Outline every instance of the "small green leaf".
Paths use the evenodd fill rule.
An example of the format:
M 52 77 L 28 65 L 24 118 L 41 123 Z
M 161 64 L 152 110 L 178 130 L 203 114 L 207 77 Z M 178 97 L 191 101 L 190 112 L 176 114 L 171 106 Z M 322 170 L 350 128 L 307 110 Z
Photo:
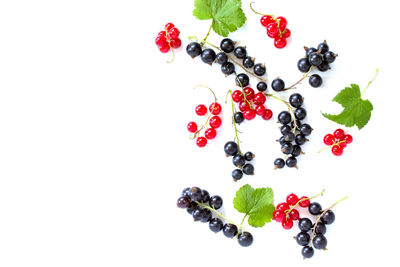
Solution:
M 205 20 L 212 19 L 212 27 L 215 32 L 220 35 L 225 37 L 231 32 L 235 31 L 242 26 L 243 26 L 246 20 L 246 17 L 241 8 L 241 0 L 194 0 L 194 6 L 193 15 L 197 18 L 201 20 Z
M 266 222 L 270 222 L 272 218 L 272 214 L 274 210 L 273 199 L 273 192 L 271 188 L 260 188 L 254 189 L 248 184 L 241 187 L 236 193 L 236 195 L 233 201 L 234 207 L 236 210 L 244 214 L 249 217 L 248 220 L 249 225 L 256 227 L 260 227 L 264 226 Z

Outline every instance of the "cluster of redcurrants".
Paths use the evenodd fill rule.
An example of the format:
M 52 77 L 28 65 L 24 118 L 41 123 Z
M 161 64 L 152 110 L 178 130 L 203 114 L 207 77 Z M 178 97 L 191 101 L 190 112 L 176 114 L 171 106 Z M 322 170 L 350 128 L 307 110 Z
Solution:
M 305 137 L 310 135 L 313 130 L 310 125 L 306 123 L 302 123 L 301 121 L 306 118 L 307 112 L 302 106 L 304 99 L 300 94 L 296 93 L 289 96 L 289 103 L 292 107 L 296 108 L 293 112 L 295 117 L 293 121 L 291 114 L 287 111 L 282 111 L 278 116 L 278 120 L 282 125 L 280 129 L 282 136 L 277 140 L 281 146 L 281 151 L 288 157 L 285 162 L 285 160 L 281 158 L 278 158 L 274 160 L 275 169 L 282 169 L 285 165 L 289 167 L 297 167 L 297 161 L 296 157 L 303 153 L 301 147 L 308 139 Z
M 287 43 L 286 39 L 290 37 L 291 33 L 289 29 L 287 27 L 287 20 L 283 17 L 280 16 L 276 18 L 273 16 L 269 15 L 265 15 L 261 17 L 260 21 L 262 26 L 266 27 L 267 34 L 269 37 L 274 39 L 274 46 L 277 48 L 283 48 L 285 47 Z
M 178 38 L 180 33 L 180 31 L 171 23 L 167 23 L 165 26 L 165 30 L 158 33 L 157 38 L 156 36 L 155 42 L 161 53 L 167 53 L 171 49 L 180 47 L 182 43 L 180 39 Z
M 312 67 L 314 68 L 316 67 L 319 71 L 324 72 L 330 69 L 329 64 L 334 62 L 337 56 L 333 51 L 329 51 L 329 47 L 326 41 L 319 44 L 317 48 L 312 47 L 308 48 L 309 47 L 304 47 L 306 52 L 305 57 L 300 59 L 297 64 L 298 69 L 302 72 L 306 73 L 309 72 Z M 320 75 L 314 74 L 309 77 L 309 84 L 313 87 L 320 87 L 323 81 Z
M 298 205 L 304 208 L 309 207 L 310 203 L 310 201 L 308 197 L 304 196 L 300 198 L 298 198 L 294 193 L 287 195 L 286 202 L 279 203 L 276 207 L 275 211 L 273 213 L 273 218 L 276 222 L 281 223 L 283 228 L 287 230 L 291 229 L 293 226 L 293 221 L 294 221 L 298 220 L 300 216 L 299 211 L 294 207 Z
M 200 127 L 193 121 L 188 123 L 187 127 L 188 131 L 194 134 L 194 138 L 196 138 L 196 142 L 197 146 L 202 147 L 206 146 L 208 140 L 214 139 L 217 134 L 216 129 L 220 127 L 222 123 L 221 117 L 217 116 L 221 113 L 222 109 L 221 105 L 217 102 L 213 102 L 209 107 L 209 115 L 205 123 Z M 195 107 L 195 111 L 197 115 L 202 116 L 206 115 L 208 111 L 206 105 L 201 104 Z M 204 137 L 199 135 L 202 129 L 207 127 L 207 123 L 210 126 L 204 132 Z
M 199 221 L 205 223 L 209 222 L 209 227 L 212 232 L 216 233 L 222 230 L 225 236 L 229 238 L 237 237 L 238 243 L 242 246 L 246 247 L 251 245 L 253 242 L 253 236 L 248 232 L 242 231 L 244 232 L 239 233 L 238 227 L 234 224 L 230 223 L 225 223 L 219 218 L 217 216 L 213 218 L 213 211 L 215 212 L 222 207 L 223 201 L 221 197 L 217 195 L 211 196 L 208 192 L 197 187 L 187 188 L 183 189 L 182 195 L 178 198 L 177 203 L 178 208 L 186 208 L 187 212 L 193 217 L 194 221 Z
M 246 152 L 244 155 L 240 154 L 238 144 L 232 141 L 228 141 L 224 146 L 224 149 L 226 156 L 233 156 L 232 161 L 234 165 L 238 169 L 233 170 L 232 175 L 232 177 L 235 182 L 243 177 L 243 174 L 250 175 L 254 175 L 254 167 L 251 163 L 247 163 L 251 161 L 252 161 L 255 156 L 252 152 Z
M 333 134 L 329 134 L 325 135 L 323 140 L 325 144 L 331 147 L 332 154 L 336 156 L 339 156 L 343 154 L 343 151 L 345 147 L 353 141 L 353 137 L 349 134 L 345 134 L 345 132 L 341 129 L 336 129 Z
M 264 95 L 262 90 L 266 90 L 266 84 L 263 82 L 259 82 L 257 86 L 260 92 L 256 93 L 251 87 L 244 87 L 243 92 L 239 90 L 235 90 L 232 94 L 232 100 L 236 103 L 238 103 L 238 107 L 240 111 L 235 112 L 234 117 L 235 122 L 239 124 L 245 120 L 250 120 L 254 119 L 257 115 L 261 116 L 265 120 L 270 120 L 273 114 L 272 110 L 266 108 L 264 104 L 266 101 L 266 96 Z

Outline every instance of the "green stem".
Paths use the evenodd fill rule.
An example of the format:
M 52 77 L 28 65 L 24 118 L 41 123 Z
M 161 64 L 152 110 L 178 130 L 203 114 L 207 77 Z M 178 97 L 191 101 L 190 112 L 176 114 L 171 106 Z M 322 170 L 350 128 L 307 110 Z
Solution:
M 212 22 L 207 33 L 201 44 L 202 46 L 204 43 L 204 41 L 205 43 L 211 31 L 212 27 Z
M 288 214 L 300 204 L 300 202 L 307 200 L 310 200 L 315 198 L 319 196 L 322 196 L 325 190 L 324 188 L 320 193 L 316 195 L 309 198 L 300 199 L 293 207 L 292 205 L 292 208 L 286 211 L 286 214 Z
M 378 67 L 375 71 L 373 78 L 369 81 L 366 87 L 363 91 L 361 95 L 361 97 L 362 97 L 366 90 L 375 79 L 378 73 L 379 73 L 379 69 Z
M 239 225 L 235 223 L 230 220 L 213 208 L 202 203 L 201 202 L 195 201 L 198 205 L 211 211 L 212 211 L 220 217 L 224 219 L 226 221 L 237 226 L 239 229 Z
M 283 32 L 281 31 L 279 25 L 280 27 L 280 20 L 277 19 L 274 15 L 270 14 L 263 14 L 259 12 L 258 12 L 251 6 L 256 2 L 251 2 L 250 5 L 250 9 L 256 14 L 263 16 L 268 16 L 272 17 L 272 19 L 276 21 L 278 29 L 280 36 L 281 36 Z M 285 28 L 284 32 L 286 30 Z
M 234 73 L 236 77 L 236 81 L 237 80 L 241 88 L 241 89 L 244 99 L 248 104 L 251 109 L 253 109 L 253 107 L 249 100 L 248 100 L 244 91 L 243 85 L 242 84 L 238 77 L 237 73 L 235 71 Z
M 319 153 L 334 146 L 339 144 L 342 143 L 346 142 L 346 140 L 341 140 L 343 141 L 335 142 L 335 143 L 320 150 L 317 152 Z
M 314 66 L 311 66 L 311 67 L 308 72 L 304 74 L 302 78 L 292 85 L 284 89 L 285 90 L 295 89 L 295 86 L 299 84 L 306 78 L 307 78 L 311 71 L 313 70 Z

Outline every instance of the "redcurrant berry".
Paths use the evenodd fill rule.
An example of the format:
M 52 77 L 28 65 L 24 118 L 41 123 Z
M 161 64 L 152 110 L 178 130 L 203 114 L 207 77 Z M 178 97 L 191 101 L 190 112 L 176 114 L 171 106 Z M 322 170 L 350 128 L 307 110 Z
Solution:
M 341 142 L 337 144 L 340 148 L 344 149 L 347 145 L 346 142 Z
M 255 93 L 253 89 L 249 87 L 245 87 L 243 90 L 245 94 L 247 100 L 250 100 L 254 98 Z
M 160 31 L 157 36 L 160 36 L 161 38 L 161 36 L 165 38 L 166 38 L 166 31 Z
M 333 145 L 333 144 L 335 140 L 334 136 L 332 134 L 328 134 L 324 136 L 324 141 L 323 139 L 324 144 L 329 145 L 327 146 Z
M 268 109 L 266 109 L 264 115 L 263 113 L 262 117 L 264 120 L 268 120 L 272 118 L 273 113 L 272 110 Z
M 239 109 L 241 112 L 245 112 L 246 110 L 250 109 L 250 107 L 247 101 L 241 101 L 239 104 Z
M 280 16 L 275 20 L 279 21 L 277 23 L 279 26 L 280 31 L 284 31 L 285 30 L 287 25 L 287 21 L 286 18 Z
M 294 209 L 290 211 L 289 214 L 289 218 L 293 220 L 294 221 L 298 220 L 300 216 L 299 212 L 297 211 L 299 210 Z
M 182 44 L 181 39 L 177 38 L 176 39 L 172 39 L 170 42 L 170 43 L 173 49 L 174 48 L 179 48 L 181 45 Z
M 213 128 L 208 128 L 205 132 L 205 137 L 210 140 L 211 139 L 215 138 L 217 134 L 216 130 Z
M 289 38 L 291 34 L 291 31 L 287 28 L 282 32 L 281 37 L 284 38 Z
M 269 37 L 274 39 L 279 37 L 279 31 L 273 34 L 271 34 L 271 33 L 267 31 L 268 38 Z
M 202 147 L 204 147 L 207 143 L 207 139 L 204 137 L 198 137 L 196 141 L 197 146 Z
M 343 152 L 343 148 L 339 147 L 341 146 L 336 145 L 334 147 L 333 145 L 331 152 L 332 150 L 333 155 L 338 156 L 342 155 Z
M 163 36 L 157 36 L 155 40 L 156 45 L 160 48 L 165 44 L 167 43 L 166 38 Z
M 286 215 L 284 211 L 279 210 L 275 210 L 273 213 L 273 219 L 277 222 L 282 222 Z
M 167 23 L 165 26 L 165 30 L 167 31 L 176 26 L 173 25 L 175 24 L 169 23 Z
M 340 139 L 345 135 L 344 131 L 342 129 L 339 129 L 335 130 L 333 134 L 335 138 Z
M 221 113 L 222 108 L 220 104 L 216 102 L 212 103 L 209 107 L 209 111 L 214 115 L 217 115 Z
M 267 26 L 267 33 L 272 36 L 276 36 L 279 32 L 279 30 L 277 25 L 274 21 L 273 23 L 269 23 Z
M 170 49 L 170 47 L 168 43 L 168 42 L 166 42 L 162 45 L 163 46 L 158 49 L 163 53 L 167 53 Z
M 195 111 L 197 115 L 202 116 L 206 114 L 207 112 L 207 107 L 205 105 L 201 104 L 197 106 L 196 105 Z
M 260 92 L 256 94 L 255 93 L 253 100 L 255 104 L 260 105 L 264 104 L 266 100 L 266 96 L 262 93 Z
M 301 201 L 299 203 L 300 206 L 304 208 L 309 206 L 310 204 L 310 199 L 309 199 L 305 196 L 304 196 L 300 198 Z
M 289 218 L 285 218 L 282 222 L 282 227 L 287 230 L 291 229 L 293 227 L 293 223 L 292 219 Z
M 220 117 L 218 116 L 214 116 L 210 118 L 209 124 L 212 128 L 216 128 L 220 127 L 220 126 L 222 123 L 222 121 Z
M 262 105 L 257 105 L 255 108 L 255 110 L 256 114 L 260 116 L 264 115 L 266 109 L 264 105 L 260 104 Z
M 180 33 L 178 29 L 174 27 L 175 28 L 171 28 L 168 32 L 168 36 L 172 39 L 174 39 L 178 38 Z
M 251 120 L 255 118 L 256 114 L 255 110 L 251 109 L 246 109 L 248 110 L 244 111 L 243 115 L 246 120 Z
M 287 43 L 286 39 L 284 38 L 275 38 L 274 43 L 274 45 L 275 47 L 280 49 L 285 47 Z
M 344 134 L 343 140 L 345 140 L 347 144 L 348 144 L 352 143 L 353 139 L 351 135 L 347 134 L 345 136 Z
M 284 202 L 285 203 L 280 203 L 276 206 L 276 210 L 286 211 L 287 210 L 290 208 L 288 204 Z
M 272 16 L 265 15 L 261 17 L 260 21 L 262 26 L 266 27 L 269 23 L 273 23 L 274 21 L 272 17 Z
M 292 193 L 288 195 L 286 199 L 286 202 L 290 205 L 294 205 L 298 202 L 298 198 L 296 194 Z
M 239 103 L 239 102 L 244 100 L 243 93 L 241 91 L 237 90 L 235 90 L 232 94 L 232 100 L 237 103 Z
M 197 124 L 194 122 L 189 122 L 187 126 L 187 128 L 189 132 L 193 133 L 197 131 Z

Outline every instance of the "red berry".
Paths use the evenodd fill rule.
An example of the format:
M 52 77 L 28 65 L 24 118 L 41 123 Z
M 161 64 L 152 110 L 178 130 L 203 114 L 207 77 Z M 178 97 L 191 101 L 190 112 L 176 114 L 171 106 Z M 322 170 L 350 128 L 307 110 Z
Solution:
M 273 23 L 274 22 L 274 18 L 273 20 L 272 16 L 265 15 L 261 17 L 260 21 L 262 26 L 266 27 L 269 23 Z
M 214 115 L 217 115 L 221 113 L 222 108 L 220 104 L 216 102 L 212 103 L 209 107 L 209 111 Z
M 207 139 L 204 137 L 198 137 L 196 141 L 197 146 L 202 147 L 204 147 L 207 143 Z
M 194 122 L 189 122 L 187 126 L 187 128 L 189 132 L 193 133 L 197 131 L 197 124 Z
M 289 214 L 289 218 L 295 221 L 299 219 L 300 215 L 298 211 L 295 209 L 294 209 L 290 211 Z
M 165 42 L 162 47 L 159 48 L 159 49 L 162 53 L 166 53 L 170 50 L 170 46 L 169 46 L 168 42 Z
M 172 39 L 174 39 L 178 38 L 180 33 L 178 29 L 174 27 L 175 28 L 171 28 L 168 32 L 168 36 Z
M 336 145 L 334 147 L 333 145 L 331 152 L 332 150 L 333 155 L 338 156 L 342 155 L 343 152 L 343 148 L 339 147 L 341 146 Z
M 333 145 L 333 144 L 335 140 L 334 136 L 332 134 L 328 134 L 324 136 L 324 141 L 323 139 L 324 144 L 329 145 L 327 146 Z
M 345 135 L 344 131 L 342 129 L 339 129 L 335 130 L 333 134 L 335 138 L 340 139 Z
M 282 222 L 283 220 L 286 216 L 285 212 L 280 210 L 275 210 L 273 213 L 273 219 L 277 222 Z
M 263 113 L 262 117 L 264 120 L 268 120 L 272 118 L 273 113 L 270 109 L 266 109 L 264 115 Z
M 274 45 L 275 47 L 280 49 L 285 47 L 287 43 L 286 39 L 284 38 L 276 38 L 274 41 Z
M 197 106 L 196 105 L 195 111 L 197 115 L 202 116 L 206 114 L 207 113 L 207 109 L 205 105 L 201 104 Z
M 239 102 L 244 100 L 243 93 L 239 90 L 235 90 L 232 94 L 232 100 L 237 103 L 239 103 Z
M 346 142 L 346 144 L 348 144 L 352 143 L 353 139 L 351 135 L 347 134 L 345 136 L 344 134 L 343 140 L 347 141 Z
M 165 38 L 166 36 L 166 31 L 160 31 L 158 34 L 158 36 L 162 37 L 161 36 Z
M 255 108 L 255 110 L 256 114 L 260 116 L 264 115 L 266 109 L 264 105 L 260 104 L 262 105 L 257 105 Z
M 304 208 L 309 206 L 310 204 L 310 199 L 309 199 L 305 196 L 304 196 L 299 199 L 301 200 L 299 204 L 299 205 Z
M 239 109 L 241 112 L 245 112 L 246 110 L 250 109 L 250 107 L 247 101 L 241 101 L 239 104 Z
M 221 123 L 222 125 L 222 121 L 220 117 L 218 116 L 215 116 L 211 117 L 209 121 L 209 125 L 213 128 L 217 128 L 220 127 Z
M 284 38 L 289 38 L 291 34 L 291 31 L 287 28 L 282 32 L 281 37 Z
M 182 44 L 181 39 L 177 38 L 176 39 L 172 39 L 170 42 L 170 43 L 173 49 L 174 48 L 179 48 L 181 45 Z
M 290 205 L 294 205 L 298 202 L 298 198 L 296 194 L 292 193 L 288 195 L 286 199 L 286 202 Z
M 173 25 L 175 24 L 169 23 L 167 23 L 165 26 L 165 30 L 167 31 L 176 26 Z
M 274 34 L 272 34 L 267 31 L 268 38 L 269 37 L 274 39 L 278 37 L 279 37 L 279 32 L 278 32 Z
M 256 94 L 255 93 L 253 100 L 255 104 L 259 105 L 264 104 L 266 100 L 266 96 L 261 92 L 260 92 Z
M 347 145 L 346 142 L 341 142 L 337 144 L 340 148 L 344 149 Z
M 157 36 L 155 40 L 156 45 L 160 48 L 166 44 L 167 42 L 165 37 L 163 36 Z
M 278 18 L 277 16 L 277 20 L 278 22 L 277 23 L 279 26 L 280 31 L 282 31 L 286 28 L 287 24 L 287 20 L 283 17 L 279 16 Z
M 274 21 L 273 23 L 269 23 L 267 26 L 267 33 L 272 36 L 276 36 L 279 32 L 279 30 L 277 25 Z
M 290 208 L 288 204 L 284 202 L 285 203 L 279 203 L 276 208 L 276 210 L 285 211 L 290 209 L 288 208 Z
M 211 139 L 215 138 L 217 134 L 216 130 L 213 128 L 208 128 L 205 132 L 205 137 L 210 140 Z
M 293 227 L 293 223 L 292 219 L 289 218 L 285 218 L 282 222 L 282 227 L 287 230 L 291 229 Z
M 243 90 L 245 94 L 247 100 L 250 100 L 254 98 L 255 93 L 253 89 L 249 87 L 245 87 Z
M 252 109 L 246 109 L 248 110 L 244 111 L 243 115 L 246 120 L 251 120 L 255 118 L 256 114 L 256 112 Z

